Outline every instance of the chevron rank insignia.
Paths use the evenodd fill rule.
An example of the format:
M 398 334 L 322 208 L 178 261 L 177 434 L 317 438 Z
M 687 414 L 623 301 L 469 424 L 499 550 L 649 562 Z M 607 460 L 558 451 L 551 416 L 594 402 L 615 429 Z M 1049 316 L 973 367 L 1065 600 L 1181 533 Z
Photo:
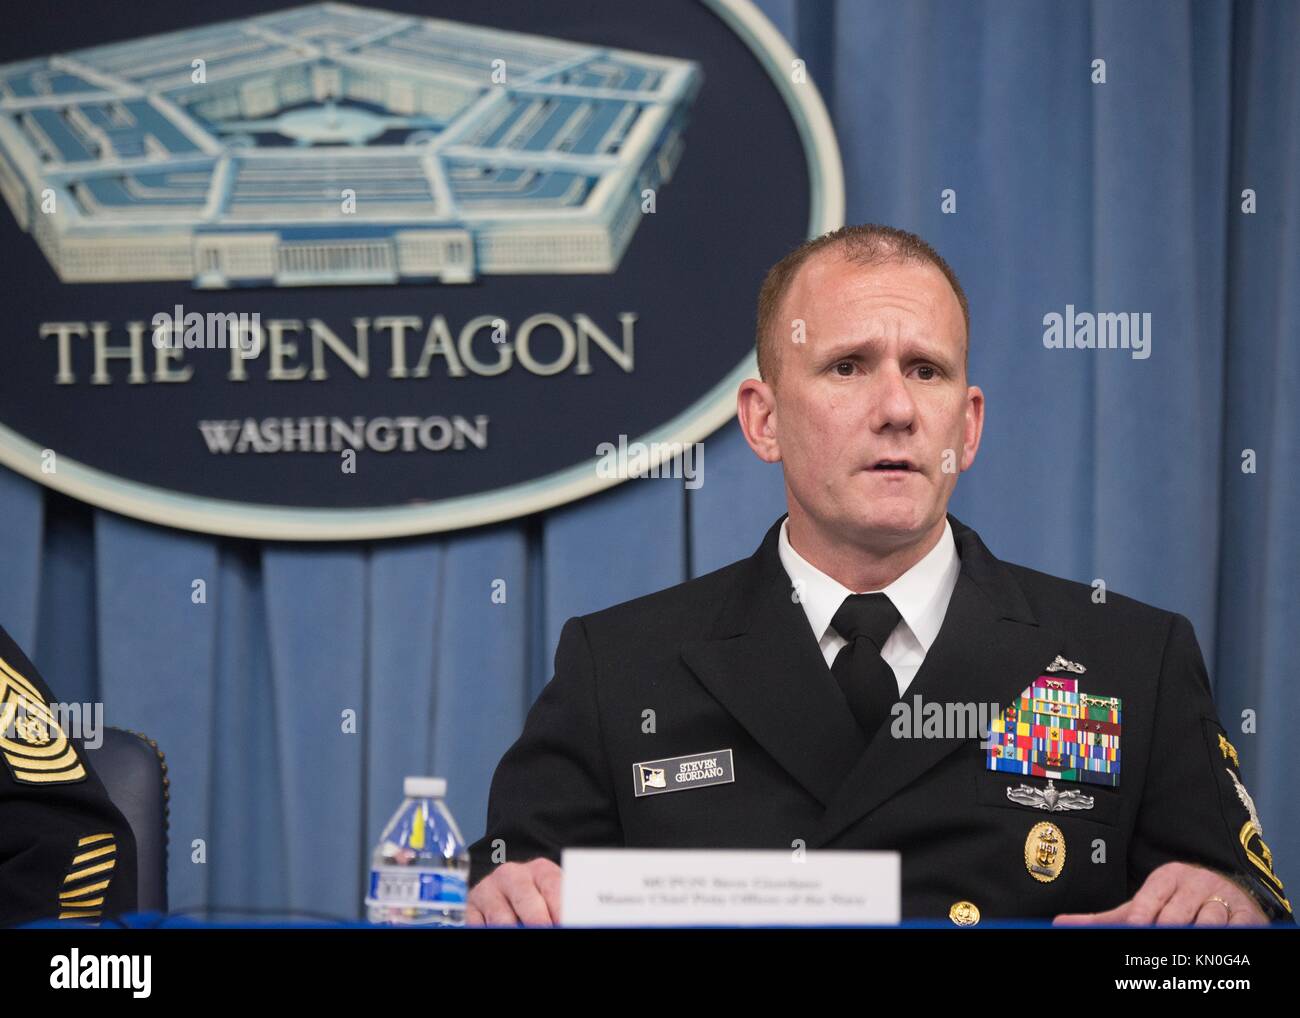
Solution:
M 1118 787 L 1120 772 L 1121 701 L 1117 697 L 1082 692 L 1079 688 L 1080 679 L 1041 675 L 991 723 L 986 765 L 988 770 Z
M 67 738 L 38 688 L 0 657 L 0 753 L 16 782 L 37 785 L 71 783 L 85 780 L 87 775 L 73 743 Z
M 1238 859 L 1240 872 L 1250 877 L 1255 888 L 1261 889 L 1260 898 L 1292 915 L 1292 906 L 1287 898 L 1284 886 L 1274 867 L 1273 853 L 1264 840 L 1264 831 L 1258 810 L 1240 775 L 1238 753 L 1216 720 L 1203 718 L 1211 768 L 1219 782 L 1220 802 L 1226 827 Z

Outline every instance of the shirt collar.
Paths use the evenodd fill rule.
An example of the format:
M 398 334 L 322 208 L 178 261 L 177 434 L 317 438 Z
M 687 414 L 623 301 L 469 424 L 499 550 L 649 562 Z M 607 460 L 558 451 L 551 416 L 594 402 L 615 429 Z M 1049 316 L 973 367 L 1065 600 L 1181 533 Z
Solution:
M 927 652 L 937 636 L 960 571 L 960 559 L 957 553 L 950 522 L 945 518 L 944 531 L 936 545 L 918 562 L 881 591 L 888 596 L 923 649 Z M 801 602 L 815 636 L 821 641 L 845 598 L 854 592 L 808 562 L 794 550 L 788 539 L 788 517 L 781 524 L 778 549 L 781 562 L 792 582 L 802 581 Z

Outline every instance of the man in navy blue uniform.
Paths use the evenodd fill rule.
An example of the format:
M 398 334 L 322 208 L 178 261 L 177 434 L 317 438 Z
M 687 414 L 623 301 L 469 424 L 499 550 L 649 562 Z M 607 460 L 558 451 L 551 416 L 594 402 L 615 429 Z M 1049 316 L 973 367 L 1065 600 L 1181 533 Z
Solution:
M 681 585 L 566 622 L 556 653 L 555 673 L 493 777 L 485 836 L 471 847 L 471 924 L 549 924 L 559 921 L 560 851 L 567 846 L 896 850 L 902 855 L 902 916 L 974 924 L 982 917 L 1049 917 L 1060 923 L 1247 925 L 1290 919 L 1291 910 L 1240 771 L 1239 753 L 1218 719 L 1198 642 L 1187 618 L 1114 594 L 1095 600 L 1091 587 L 1001 561 L 947 507 L 958 476 L 975 462 L 984 420 L 984 395 L 967 381 L 969 311 L 951 267 L 919 237 L 886 226 L 848 227 L 804 244 L 769 271 L 758 300 L 758 378 L 743 381 L 738 394 L 739 425 L 759 459 L 783 466 L 788 506 L 753 556 Z M 986 733 L 917 726 L 917 707 L 997 705 Z M 642 724 L 647 709 L 658 719 L 652 734 Z
M 37 670 L 4 629 L 0 628 L 0 821 L 0 926 L 56 918 L 98 924 L 105 918 L 136 909 L 136 849 L 131 829 L 89 764 L 76 739 L 63 731 L 48 688 Z

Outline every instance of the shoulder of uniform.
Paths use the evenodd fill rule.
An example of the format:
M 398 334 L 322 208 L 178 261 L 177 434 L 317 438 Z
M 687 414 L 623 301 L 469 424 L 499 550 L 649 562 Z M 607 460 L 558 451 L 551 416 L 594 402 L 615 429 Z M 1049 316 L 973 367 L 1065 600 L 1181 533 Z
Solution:
M 1119 626 L 1166 634 L 1177 618 L 1177 614 L 1118 592 L 1108 586 L 1102 587 L 1097 581 L 1083 582 L 1064 578 L 1012 563 L 1003 563 L 1020 586 L 1035 614 L 1067 626 L 1089 619 L 1109 629 Z

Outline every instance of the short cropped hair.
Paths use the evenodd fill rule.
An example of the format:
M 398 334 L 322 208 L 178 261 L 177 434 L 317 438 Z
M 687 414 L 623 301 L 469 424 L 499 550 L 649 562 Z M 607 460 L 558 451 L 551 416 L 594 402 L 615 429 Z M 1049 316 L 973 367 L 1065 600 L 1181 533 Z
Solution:
M 892 263 L 920 262 L 931 264 L 941 271 L 953 289 L 962 310 L 966 333 L 965 365 L 969 367 L 970 316 L 967 298 L 955 273 L 946 261 L 924 240 L 915 234 L 877 223 L 845 226 L 807 241 L 786 255 L 768 271 L 760 289 L 757 308 L 756 350 L 760 379 L 774 382 L 778 360 L 776 345 L 776 317 L 798 271 L 811 257 L 825 249 L 837 246 L 841 255 L 852 263 L 866 267 Z

